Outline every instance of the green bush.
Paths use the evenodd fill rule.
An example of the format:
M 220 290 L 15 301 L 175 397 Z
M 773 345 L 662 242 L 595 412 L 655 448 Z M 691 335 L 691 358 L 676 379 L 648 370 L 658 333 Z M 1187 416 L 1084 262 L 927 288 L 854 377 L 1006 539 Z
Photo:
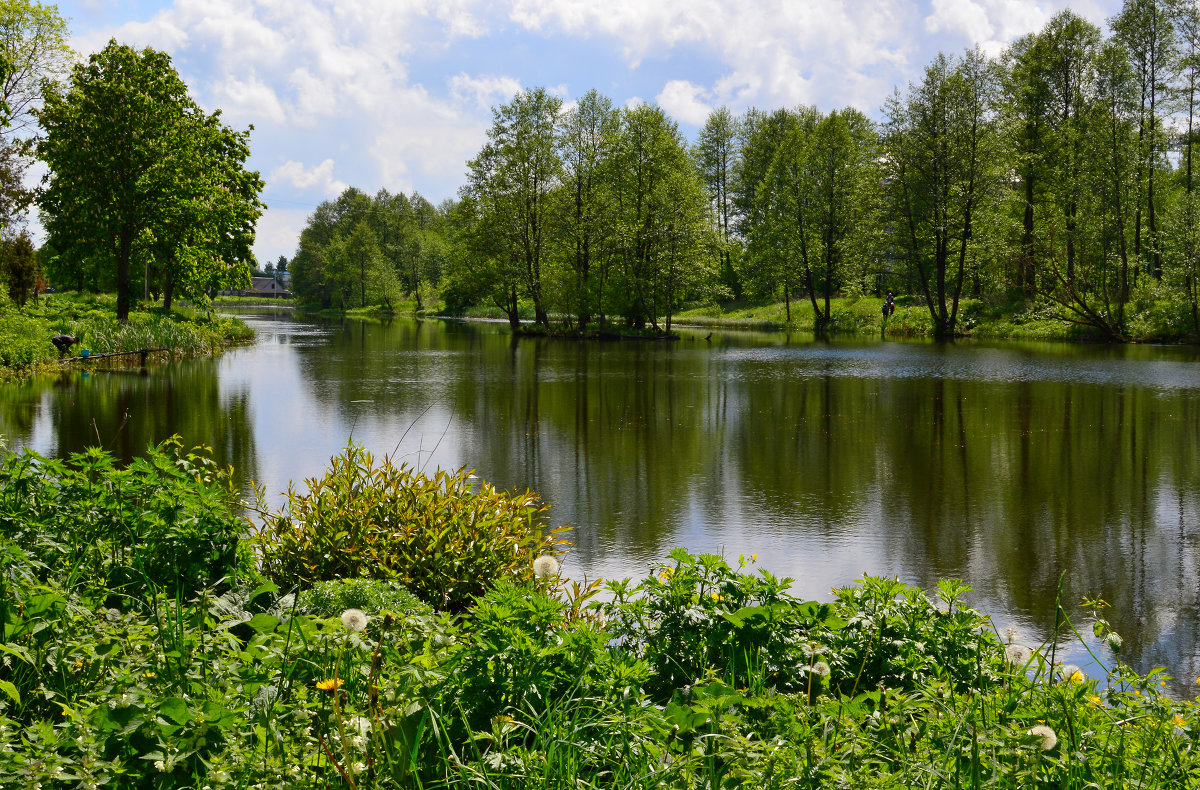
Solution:
M 370 615 L 389 613 L 400 615 L 423 615 L 432 613 L 430 607 L 411 593 L 400 582 L 370 579 L 337 579 L 315 583 L 311 588 L 298 592 L 295 603 L 297 612 L 322 617 L 336 616 L 348 609 L 359 609 Z
M 406 465 L 394 466 L 386 456 L 378 465 L 372 455 L 360 446 L 352 445 L 331 460 L 330 468 L 323 478 L 305 480 L 308 491 L 302 494 L 289 485 L 286 504 L 279 512 L 266 515 L 256 537 L 264 572 L 284 590 L 330 579 L 364 577 L 397 580 L 422 600 L 440 609 L 459 611 L 500 581 L 530 578 L 533 558 L 561 552 L 563 527 L 548 529 L 542 522 L 547 508 L 533 492 L 509 493 L 483 482 L 474 490 L 468 471 L 439 471 L 429 478 Z
M 208 448 L 184 449 L 178 437 L 172 437 L 122 469 L 108 451 L 93 447 L 64 459 L 49 459 L 29 450 L 0 461 L 0 538 L 23 551 L 43 570 L 41 581 L 55 580 L 66 589 L 88 594 L 136 596 L 157 590 L 187 598 L 230 577 L 251 571 L 254 561 L 242 536 L 248 524 L 240 515 L 241 501 L 229 469 L 218 468 Z

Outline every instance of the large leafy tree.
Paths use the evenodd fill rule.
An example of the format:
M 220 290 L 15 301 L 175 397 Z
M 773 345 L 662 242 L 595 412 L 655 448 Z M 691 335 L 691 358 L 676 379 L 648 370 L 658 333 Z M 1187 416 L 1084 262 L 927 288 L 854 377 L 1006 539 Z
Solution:
M 41 98 L 43 85 L 58 82 L 66 72 L 70 51 L 66 43 L 68 33 L 64 21 L 55 7 L 25 0 L 0 0 L 0 135 L 0 228 L 7 230 L 17 224 L 32 197 L 24 185 L 24 176 L 28 162 L 26 136 L 34 121 L 33 110 Z
M 140 50 L 113 42 L 74 68 L 66 88 L 50 87 L 38 116 L 43 135 L 35 149 L 50 171 L 38 199 L 51 244 L 67 259 L 92 259 L 115 272 L 118 319 L 128 319 L 132 292 L 130 266 L 136 245 L 152 238 L 151 248 L 183 273 L 183 282 L 210 286 L 245 284 L 247 266 L 227 266 L 231 260 L 248 261 L 254 223 L 262 209 L 256 197 L 262 185 L 256 174 L 245 173 L 243 166 L 248 151 L 244 135 L 226 129 L 215 115 L 207 115 L 195 104 L 167 55 L 149 48 Z
M 555 141 L 563 100 L 549 94 L 544 88 L 534 88 L 518 94 L 508 103 L 495 110 L 487 142 L 479 155 L 468 163 L 470 181 L 463 191 L 482 214 L 477 229 L 492 235 L 478 244 L 492 249 L 510 287 L 505 290 L 510 296 L 518 291 L 528 297 L 533 304 L 536 322 L 547 327 L 549 320 L 544 292 L 544 279 L 552 209 L 552 192 L 560 182 L 562 164 Z M 515 320 L 515 311 L 510 313 L 510 321 Z
M 922 83 L 910 87 L 908 97 L 895 97 L 887 103 L 884 145 L 886 176 L 900 244 L 926 298 L 937 337 L 950 337 L 956 332 L 960 302 L 978 218 L 987 200 L 995 195 L 1000 157 L 998 128 L 994 113 L 994 79 L 988 63 L 978 51 L 969 51 L 959 59 L 940 54 L 927 68 Z

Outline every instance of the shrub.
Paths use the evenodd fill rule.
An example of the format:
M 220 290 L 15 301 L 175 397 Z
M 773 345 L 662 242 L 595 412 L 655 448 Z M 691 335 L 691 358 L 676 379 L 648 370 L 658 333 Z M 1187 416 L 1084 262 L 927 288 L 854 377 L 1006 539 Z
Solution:
M 230 470 L 217 467 L 208 448 L 184 449 L 178 437 L 172 437 L 122 469 L 109 452 L 94 447 L 63 460 L 48 459 L 30 450 L 6 457 L 0 465 L 0 537 L 27 553 L 43 570 L 42 581 L 53 575 L 66 589 L 89 593 L 136 595 L 159 590 L 186 598 L 228 577 L 251 571 L 254 561 L 242 537 L 247 524 L 239 514 L 241 503 Z
M 400 582 L 369 579 L 337 579 L 315 583 L 312 587 L 297 594 L 296 608 L 299 612 L 320 617 L 331 617 L 339 615 L 347 609 L 358 609 L 372 615 L 387 613 L 402 615 L 414 615 L 431 614 L 430 607 L 411 593 Z
M 513 493 L 502 491 L 485 482 L 474 491 L 468 471 L 438 471 L 430 478 L 406 465 L 396 466 L 385 456 L 380 464 L 361 446 L 352 445 L 331 460 L 331 467 L 323 478 L 305 480 L 308 491 L 302 494 L 289 485 L 284 509 L 266 516 L 257 536 L 264 572 L 283 589 L 336 578 L 367 577 L 399 581 L 421 599 L 438 608 L 459 611 L 502 579 L 529 579 L 533 559 L 542 554 L 557 554 L 565 542 L 561 536 L 566 527 L 547 529 L 542 520 L 547 508 L 533 492 Z

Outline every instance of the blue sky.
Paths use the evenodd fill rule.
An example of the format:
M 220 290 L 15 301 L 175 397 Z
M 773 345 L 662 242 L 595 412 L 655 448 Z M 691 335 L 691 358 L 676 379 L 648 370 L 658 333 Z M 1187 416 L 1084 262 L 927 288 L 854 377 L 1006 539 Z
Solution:
M 465 162 L 482 145 L 493 107 L 522 86 L 544 85 L 570 100 L 595 87 L 619 104 L 637 100 L 661 103 L 691 138 L 711 108 L 725 104 L 735 111 L 812 103 L 826 110 L 851 104 L 876 117 L 884 97 L 914 78 L 935 53 L 976 45 L 996 54 L 1016 37 L 1040 28 L 1056 12 L 1068 7 L 1101 26 L 1120 9 L 1120 0 L 865 0 L 777 2 L 694 0 L 202 0 L 75 0 L 57 5 L 71 28 L 73 48 L 86 56 L 112 39 L 167 51 L 203 107 L 223 110 L 226 122 L 240 129 L 253 124 L 251 166 L 263 173 L 268 209 L 260 221 L 256 253 L 262 262 L 294 253 L 299 231 L 316 204 L 352 185 L 366 190 L 419 191 L 435 202 L 453 196 L 464 179 Z

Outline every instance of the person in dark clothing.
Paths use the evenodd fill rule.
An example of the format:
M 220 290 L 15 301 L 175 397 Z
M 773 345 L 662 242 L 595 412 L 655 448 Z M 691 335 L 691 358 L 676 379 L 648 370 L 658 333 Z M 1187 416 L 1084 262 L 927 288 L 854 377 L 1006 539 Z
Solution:
M 80 337 L 63 334 L 59 334 L 51 338 L 51 343 L 58 349 L 60 356 L 64 355 L 70 350 L 72 346 L 80 343 Z
M 893 315 L 895 311 L 895 305 L 893 292 L 889 291 L 887 297 L 885 306 L 886 310 L 886 315 L 889 316 Z

